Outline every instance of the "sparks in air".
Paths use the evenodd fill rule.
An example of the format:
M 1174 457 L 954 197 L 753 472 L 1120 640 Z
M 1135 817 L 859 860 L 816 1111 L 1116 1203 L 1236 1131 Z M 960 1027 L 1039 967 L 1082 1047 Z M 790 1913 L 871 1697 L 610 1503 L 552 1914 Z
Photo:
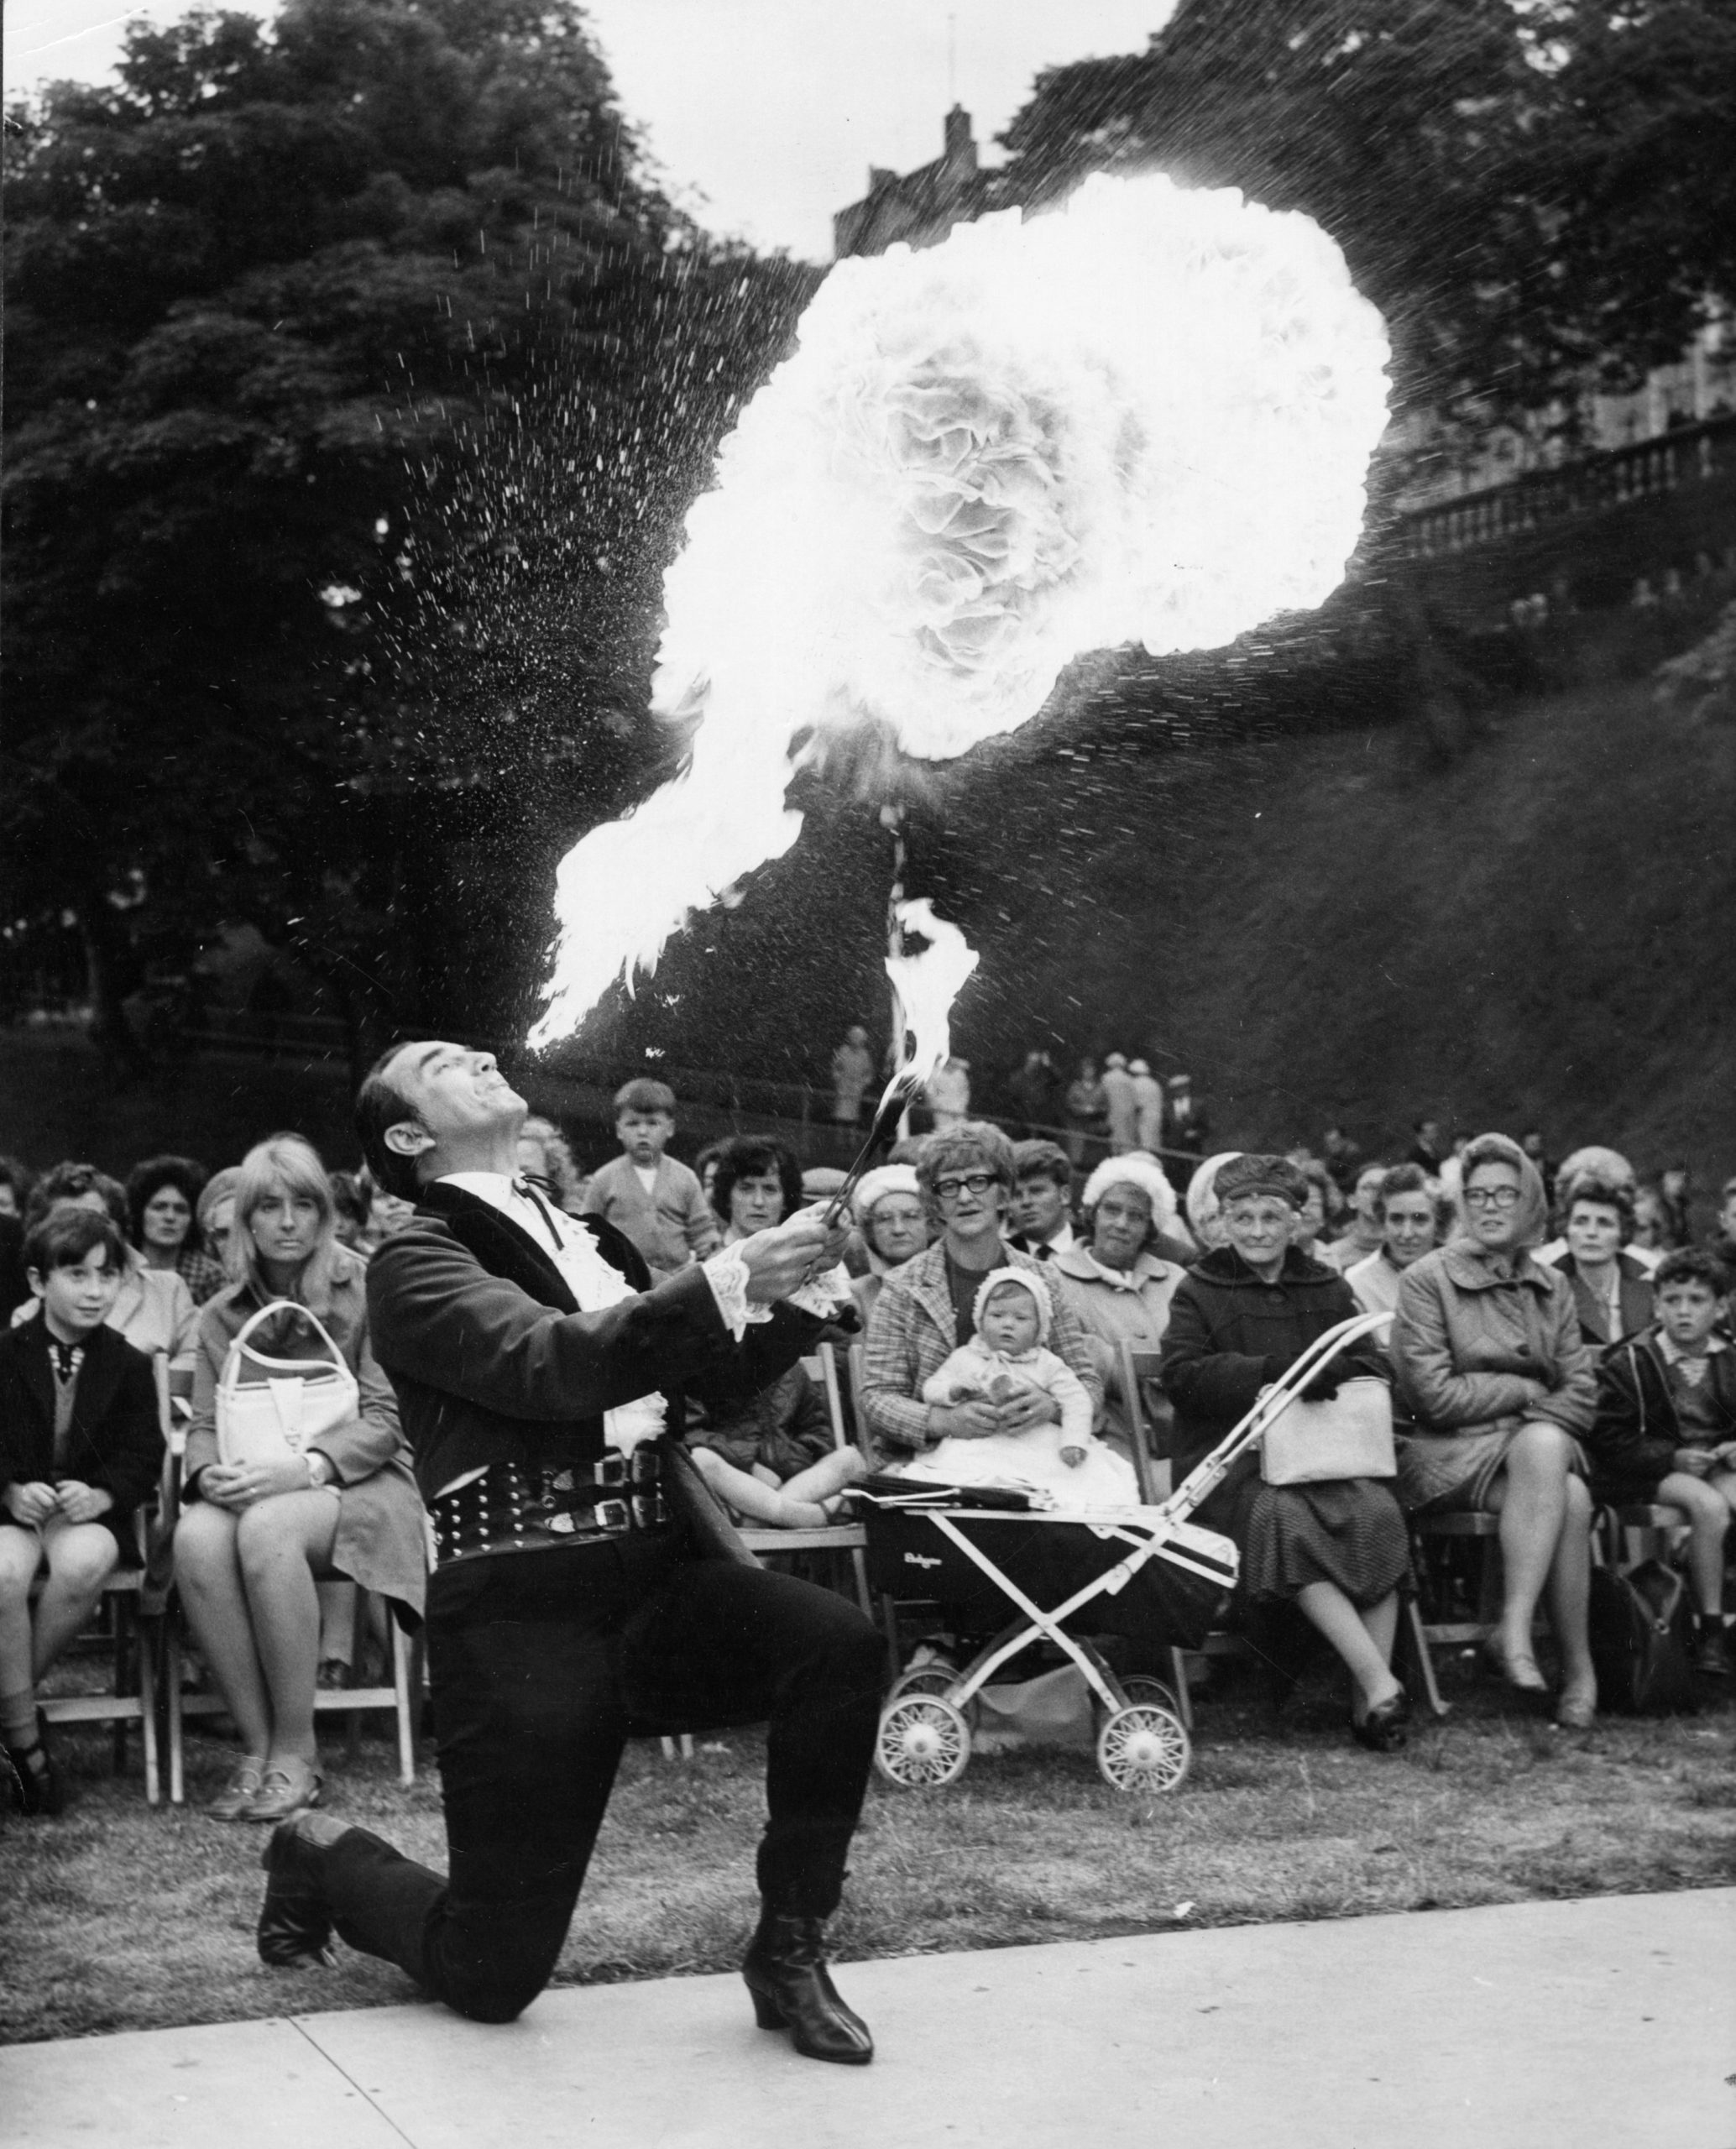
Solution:
M 797 348 L 751 401 L 719 453 L 716 484 L 689 511 L 684 547 L 668 571 L 653 707 L 672 720 L 697 721 L 687 768 L 629 818 L 590 831 L 560 867 L 554 965 L 531 1043 L 544 1045 L 574 1030 L 613 980 L 651 968 L 671 933 L 796 841 L 802 821 L 785 797 L 807 742 L 824 729 L 878 719 L 908 756 L 948 759 L 1034 716 L 1075 656 L 1136 642 L 1154 655 L 1218 646 L 1281 611 L 1313 608 L 1337 586 L 1362 530 L 1368 462 L 1386 422 L 1386 335 L 1333 243 L 1309 218 L 1149 175 L 1087 180 L 1062 209 L 1021 223 L 1017 211 L 958 227 L 941 246 L 838 263 L 800 321 Z

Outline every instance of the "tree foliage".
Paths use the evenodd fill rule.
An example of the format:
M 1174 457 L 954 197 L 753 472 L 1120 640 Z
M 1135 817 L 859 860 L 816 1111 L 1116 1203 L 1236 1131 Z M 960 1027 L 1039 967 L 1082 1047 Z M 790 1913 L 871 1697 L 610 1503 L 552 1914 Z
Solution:
M 1341 243 L 1358 285 L 1383 309 L 1394 337 L 1398 408 L 1473 426 L 1539 410 L 1585 384 L 1589 369 L 1622 379 L 1678 353 L 1710 296 L 1736 297 L 1736 13 L 1718 0 L 1184 0 L 1143 54 L 1083 62 L 1046 73 L 1008 131 L 1011 192 L 1026 201 L 1052 198 L 1089 170 L 1161 166 L 1194 184 L 1237 186 L 1272 207 L 1306 211 Z
M 168 28 L 133 25 L 112 85 L 60 85 L 9 117 L 8 148 L 7 651 L 10 762 L 2 813 L 16 917 L 29 903 L 78 913 L 102 983 L 123 989 L 128 942 L 181 954 L 217 918 L 243 915 L 295 944 L 348 1011 L 499 1020 L 536 970 L 536 937 L 479 970 L 466 938 L 519 929 L 545 901 L 546 857 L 613 798 L 632 764 L 656 576 L 719 430 L 782 340 L 809 286 L 803 273 L 707 242 L 648 185 L 578 8 L 562 0 L 292 0 L 269 29 L 250 16 L 197 13 Z M 122 918 L 116 890 L 147 891 Z

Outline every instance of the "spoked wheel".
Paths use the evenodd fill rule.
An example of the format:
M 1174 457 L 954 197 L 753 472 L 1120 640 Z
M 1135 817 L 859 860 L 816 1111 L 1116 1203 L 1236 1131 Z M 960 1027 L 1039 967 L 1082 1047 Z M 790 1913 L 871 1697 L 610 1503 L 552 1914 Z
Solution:
M 1167 1707 L 1143 1702 L 1111 1713 L 1099 1733 L 1096 1749 L 1098 1765 L 1106 1780 L 1116 1790 L 1147 1796 L 1176 1790 L 1186 1775 L 1191 1759 L 1190 1738 L 1179 1718 Z
M 1153 1676 L 1136 1674 L 1123 1679 L 1121 1682 L 1130 1706 L 1149 1706 L 1162 1708 L 1179 1719 L 1181 1713 L 1175 1692 L 1166 1682 Z
M 958 1677 L 956 1672 L 939 1665 L 928 1665 L 904 1672 L 892 1685 L 888 1698 L 889 1703 L 913 1694 L 945 1695 Z
M 902 1788 L 939 1788 L 953 1782 L 964 1770 L 970 1754 L 970 1731 L 963 1714 L 949 1702 L 935 1695 L 918 1693 L 895 1699 L 881 1715 L 876 1746 L 876 1765 L 881 1775 Z

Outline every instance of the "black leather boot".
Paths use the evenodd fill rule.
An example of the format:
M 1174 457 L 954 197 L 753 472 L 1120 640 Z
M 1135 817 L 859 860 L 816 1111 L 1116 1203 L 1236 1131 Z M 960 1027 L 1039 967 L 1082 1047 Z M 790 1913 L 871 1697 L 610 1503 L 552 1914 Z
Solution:
M 778 1914 L 767 1907 L 763 1911 L 742 1972 L 753 2000 L 756 2022 L 761 2029 L 789 2028 L 796 2051 L 807 2057 L 841 2064 L 865 2065 L 873 2057 L 873 2040 L 865 2023 L 844 2003 L 832 1983 L 823 1953 L 824 1920 Z
M 328 1946 L 332 1923 L 319 1879 L 323 1856 L 330 1843 L 348 1832 L 342 1823 L 306 1811 L 276 1827 L 267 1843 L 261 1861 L 269 1878 L 257 1930 L 258 1953 L 269 1968 L 302 1968 L 332 1963 Z

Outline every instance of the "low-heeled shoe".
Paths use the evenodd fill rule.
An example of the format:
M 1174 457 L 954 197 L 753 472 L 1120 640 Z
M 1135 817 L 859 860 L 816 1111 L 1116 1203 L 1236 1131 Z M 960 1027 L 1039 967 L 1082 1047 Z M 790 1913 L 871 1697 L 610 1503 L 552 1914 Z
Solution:
M 1410 1720 L 1411 1707 L 1408 1692 L 1403 1688 L 1383 1702 L 1370 1707 L 1360 1723 L 1352 1723 L 1352 1733 L 1357 1742 L 1370 1751 L 1386 1753 L 1399 1750 L 1407 1744 L 1406 1727 Z

